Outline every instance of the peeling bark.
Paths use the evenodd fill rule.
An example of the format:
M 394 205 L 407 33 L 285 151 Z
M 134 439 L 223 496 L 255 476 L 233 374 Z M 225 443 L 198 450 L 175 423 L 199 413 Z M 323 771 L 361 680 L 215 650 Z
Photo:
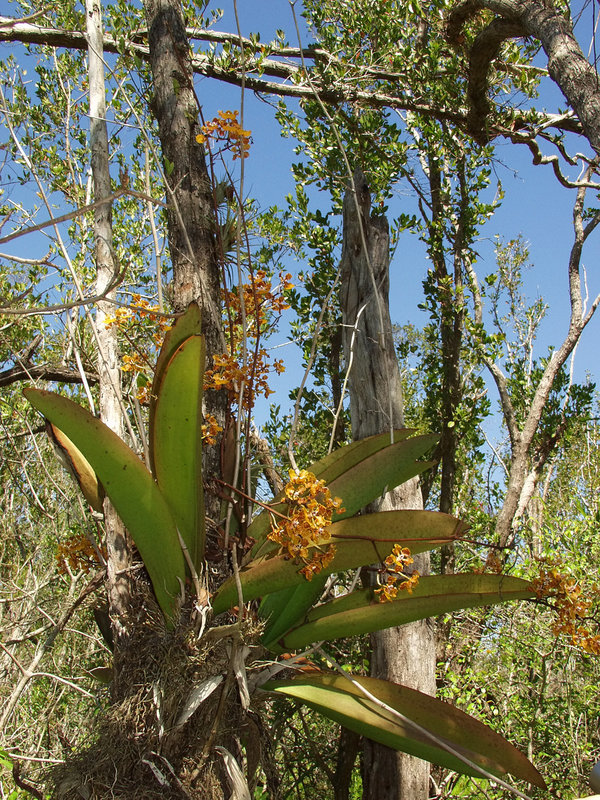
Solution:
M 349 370 L 350 408 L 353 438 L 358 439 L 402 426 L 404 422 L 401 380 L 395 353 L 389 307 L 389 237 L 387 219 L 370 215 L 370 192 L 364 175 L 358 170 L 344 200 L 344 228 L 340 303 L 343 317 L 345 364 Z M 371 634 L 371 674 L 413 687 L 431 694 L 435 692 L 435 651 L 432 632 L 427 621 L 420 622 Z M 363 796 L 369 800 L 422 800 L 429 795 L 429 767 L 427 763 L 365 740 L 364 759 Z M 370 506 L 369 511 L 423 507 L 418 479 L 413 479 Z M 429 554 L 415 555 L 415 568 L 422 574 L 429 573 Z

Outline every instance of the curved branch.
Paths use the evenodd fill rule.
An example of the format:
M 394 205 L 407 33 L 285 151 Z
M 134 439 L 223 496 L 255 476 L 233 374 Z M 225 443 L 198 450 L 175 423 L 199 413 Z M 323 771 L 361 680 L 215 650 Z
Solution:
M 525 34 L 520 23 L 500 18 L 496 18 L 476 36 L 470 52 L 469 79 L 467 93 L 469 108 L 467 120 L 467 129 L 470 135 L 481 145 L 485 145 L 493 138 L 487 130 L 490 115 L 492 108 L 488 97 L 490 68 L 498 55 L 502 45 L 507 39 L 520 37 Z
M 570 21 L 555 8 L 553 3 L 536 0 L 467 0 L 453 9 L 448 18 L 447 35 L 452 44 L 460 44 L 464 25 L 481 10 L 490 10 L 503 20 L 507 32 L 513 25 L 520 28 L 523 36 L 531 36 L 540 42 L 548 58 L 548 71 L 579 118 L 585 135 L 595 151 L 600 154 L 600 80 L 597 72 L 584 55 L 574 35 Z M 485 30 L 495 24 L 495 20 Z M 478 45 L 476 37 L 474 47 Z

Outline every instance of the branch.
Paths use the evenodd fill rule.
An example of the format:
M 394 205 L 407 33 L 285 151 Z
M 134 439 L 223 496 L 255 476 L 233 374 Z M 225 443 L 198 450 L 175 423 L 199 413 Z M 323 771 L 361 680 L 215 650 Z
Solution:
M 492 108 L 488 96 L 489 85 L 488 80 L 491 67 L 499 52 L 504 41 L 510 38 L 515 38 L 523 36 L 524 32 L 520 24 L 500 18 L 496 18 L 483 30 L 476 37 L 470 52 L 469 75 L 467 98 L 469 109 L 467 120 L 467 130 L 478 144 L 485 145 L 491 140 L 487 129 Z
M 5 707 L 0 723 L 0 728 L 5 731 L 7 724 L 22 693 L 33 676 L 44 655 L 52 648 L 57 637 L 62 632 L 77 609 L 89 596 L 99 588 L 104 577 L 104 573 L 100 572 L 86 585 L 78 597 L 64 613 L 59 621 L 53 627 L 45 641 L 36 654 L 27 669 L 23 669 L 23 673 L 17 684 L 13 690 Z
M 536 0 L 465 0 L 450 12 L 447 23 L 447 36 L 454 45 L 461 44 L 463 28 L 466 22 L 483 10 L 491 11 L 502 19 L 503 29 L 499 21 L 495 20 L 481 33 L 485 34 L 493 26 L 491 35 L 520 29 L 521 33 L 511 35 L 531 36 L 540 42 L 548 58 L 548 73 L 561 90 L 578 117 L 584 133 L 594 150 L 600 154 L 600 83 L 598 73 L 585 57 L 574 35 L 570 21 L 558 11 L 553 3 Z M 476 51 L 486 39 L 475 38 L 471 55 L 475 60 L 475 69 L 486 61 L 483 52 L 479 55 Z M 469 76 L 469 85 L 476 84 L 480 77 L 476 73 Z M 476 86 L 473 91 L 478 94 Z
M 268 443 L 265 439 L 262 438 L 256 428 L 251 428 L 250 433 L 250 443 L 255 449 L 258 460 L 262 466 L 263 472 L 274 497 L 277 497 L 283 490 L 285 483 L 275 467 Z
M 511 538 L 527 478 L 527 463 L 531 456 L 538 459 L 534 469 L 541 469 L 541 462 L 545 462 L 551 451 L 531 454 L 530 450 L 556 377 L 579 341 L 583 332 L 600 304 L 600 294 L 596 297 L 586 315 L 583 315 L 583 303 L 581 294 L 580 263 L 583 243 L 600 222 L 600 212 L 597 212 L 584 228 L 583 223 L 584 203 L 586 190 L 583 186 L 578 192 L 573 214 L 573 221 L 575 234 L 568 265 L 568 272 L 571 312 L 569 328 L 562 344 L 551 356 L 535 391 L 529 410 L 518 439 L 517 446 L 513 446 L 510 474 L 504 503 L 498 515 L 496 526 L 500 546 L 505 546 Z M 595 166 L 591 164 L 586 173 L 587 178 Z
M 324 102 L 335 105 L 346 102 L 371 107 L 410 111 L 431 118 L 452 122 L 462 128 L 468 129 L 468 114 L 466 110 L 455 111 L 450 109 L 416 101 L 409 93 L 361 90 L 350 84 L 363 78 L 371 84 L 375 79 L 401 86 L 402 75 L 370 67 L 362 68 L 348 78 L 345 85 L 334 89 L 324 86 L 317 76 L 313 76 L 312 82 L 307 82 L 305 68 L 288 62 L 260 57 L 246 60 L 246 71 L 232 67 L 226 68 L 216 63 L 212 55 L 197 53 L 192 56 L 192 66 L 194 73 L 246 88 L 258 93 L 301 99 L 315 99 L 315 93 Z M 0 17 L 0 42 L 17 42 L 83 50 L 88 47 L 83 33 L 39 26 L 9 17 Z M 275 53 L 282 57 L 296 57 L 340 63 L 333 55 L 318 47 L 298 48 L 283 47 Z M 537 119 L 538 124 L 581 134 L 581 128 L 576 121 L 563 115 L 543 114 Z M 235 35 L 187 28 L 189 37 L 201 40 L 239 44 L 239 37 Z M 149 49 L 146 43 L 136 41 L 143 32 L 125 44 L 125 54 L 149 60 Z M 116 41 L 111 36 L 105 36 L 104 49 L 106 53 L 123 54 Z M 501 125 L 488 127 L 488 136 L 510 136 L 511 130 Z M 244 39 L 243 43 L 255 52 L 262 52 L 265 45 Z M 517 117 L 512 124 L 529 125 Z M 282 79 L 278 81 L 268 80 L 262 75 Z M 344 64 L 345 71 L 350 65 Z
M 78 371 L 70 369 L 59 364 L 48 364 L 34 365 L 24 364 L 21 366 L 16 366 L 0 372 L 0 387 L 8 386 L 19 381 L 24 381 L 38 379 L 49 381 L 72 384 L 78 384 L 82 383 L 82 379 L 81 375 Z M 86 375 L 88 382 L 94 384 L 98 384 L 98 377 L 97 373 L 88 373 Z
M 499 366 L 488 357 L 482 345 L 482 357 L 485 364 L 495 381 L 498 391 L 504 419 L 509 434 L 512 450 L 516 447 L 520 435 L 515 413 L 509 391 L 506 377 Z M 483 326 L 483 302 L 476 273 L 469 259 L 466 259 L 465 265 L 471 284 L 475 309 L 475 322 L 477 326 Z

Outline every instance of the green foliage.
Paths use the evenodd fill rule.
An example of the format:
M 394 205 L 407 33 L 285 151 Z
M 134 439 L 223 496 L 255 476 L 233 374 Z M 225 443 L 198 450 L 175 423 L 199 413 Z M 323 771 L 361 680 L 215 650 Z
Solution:
M 315 498 L 322 494 L 321 484 L 342 497 L 343 509 L 337 500 L 330 505 L 336 514 L 327 532 L 309 503 L 303 519 L 306 528 L 287 535 L 296 537 L 306 552 L 328 546 L 332 563 L 318 562 L 316 580 L 269 540 L 273 514 L 290 519 L 295 496 L 288 487 L 282 499 L 260 514 L 247 531 L 257 543 L 237 576 L 228 579 L 212 599 L 215 614 L 236 603 L 240 590 L 245 601 L 262 596 L 261 614 L 276 617 L 264 633 L 264 642 L 273 649 L 303 647 L 317 640 L 352 636 L 459 608 L 532 596 L 531 586 L 522 580 L 497 576 L 447 576 L 423 578 L 418 589 L 381 607 L 373 590 L 355 591 L 314 608 L 324 586 L 323 576 L 380 561 L 385 578 L 391 558 L 387 553 L 410 542 L 413 553 L 449 542 L 459 536 L 460 526 L 455 519 L 423 511 L 387 512 L 354 518 L 354 514 L 386 490 L 409 479 L 429 465 L 417 460 L 433 445 L 435 437 L 417 436 L 403 430 L 351 443 L 323 458 L 299 478 Z M 26 389 L 26 396 L 66 438 L 62 446 L 68 450 L 72 442 L 88 461 L 134 539 L 152 581 L 155 594 L 170 627 L 177 624 L 178 588 L 184 585 L 185 571 L 182 550 L 197 563 L 204 558 L 203 500 L 200 468 L 202 431 L 201 402 L 204 346 L 197 306 L 192 305 L 167 335 L 156 368 L 150 435 L 152 446 L 152 474 L 113 431 L 69 399 L 41 390 Z M 404 728 L 396 717 L 384 720 L 352 684 L 332 676 L 324 679 L 325 700 L 313 697 L 320 680 L 308 682 L 308 694 L 303 694 L 304 679 L 270 686 L 302 699 L 327 715 L 374 739 L 464 771 L 462 759 L 439 752 L 410 727 Z M 457 724 L 454 713 L 432 698 L 421 696 L 418 704 L 409 690 L 363 679 L 361 684 L 403 713 L 407 711 L 401 694 L 411 694 L 410 707 L 426 709 L 426 727 L 464 752 L 464 733 L 470 729 L 469 758 L 495 773 L 511 772 L 541 785 L 541 776 L 507 744 L 494 739 L 494 760 L 474 740 L 482 737 L 475 722 Z M 326 698 L 332 688 L 336 694 L 335 703 Z M 278 609 L 268 606 L 271 593 Z

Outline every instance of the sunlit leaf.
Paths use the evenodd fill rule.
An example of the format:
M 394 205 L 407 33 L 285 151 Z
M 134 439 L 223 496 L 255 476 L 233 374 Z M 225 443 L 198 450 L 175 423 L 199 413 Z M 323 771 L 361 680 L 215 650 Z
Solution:
M 188 338 L 177 349 L 168 363 L 162 370 L 163 375 L 155 405 L 150 434 L 154 456 L 154 473 L 160 489 L 169 504 L 173 516 L 195 566 L 199 568 L 204 556 L 204 533 L 205 529 L 202 472 L 202 399 L 205 350 L 204 337 L 196 335 Z
M 340 520 L 351 516 L 387 491 L 403 483 L 431 466 L 431 462 L 417 461 L 437 442 L 438 436 L 429 435 L 406 438 L 414 431 L 403 429 L 394 433 L 394 443 L 390 444 L 391 437 L 389 433 L 366 438 L 343 447 L 307 468 L 320 480 L 324 480 L 332 495 L 341 497 L 345 510 L 335 515 L 334 520 Z M 271 527 L 271 514 L 265 510 L 255 518 L 248 529 L 248 536 L 257 541 L 248 559 L 263 553 L 264 542 Z M 281 495 L 274 499 L 272 506 L 276 512 L 285 513 L 288 504 L 280 502 Z
M 421 435 L 400 441 L 379 450 L 346 471 L 328 484 L 331 494 L 342 498 L 345 511 L 339 514 L 334 518 L 339 519 L 352 516 L 362 508 L 388 491 L 404 483 L 432 466 L 432 462 L 417 461 L 433 447 L 438 440 L 438 435 Z
M 364 438 L 339 447 L 321 459 L 312 463 L 309 468 L 320 480 L 324 480 L 328 485 L 337 478 L 354 466 L 380 450 L 393 444 L 404 440 L 416 433 L 415 429 L 403 428 L 394 430 L 392 434 L 388 432 Z
M 501 777 L 509 774 L 542 788 L 546 786 L 539 772 L 516 748 L 486 726 L 452 706 L 415 690 L 386 681 L 362 677 L 354 679 L 358 685 L 341 675 L 320 674 L 299 677 L 292 680 L 268 681 L 263 688 L 298 700 L 344 726 L 379 743 L 424 759 L 432 763 L 466 774 L 478 775 L 477 770 L 415 728 L 413 722 L 431 733 L 455 751 L 486 771 Z M 360 687 L 365 689 L 385 706 L 363 695 Z M 395 715 L 393 711 L 399 712 L 403 719 Z
M 158 602 L 168 619 L 172 621 L 185 572 L 184 562 L 175 524 L 167 503 L 150 474 L 138 457 L 114 432 L 87 411 L 69 399 L 47 391 L 30 388 L 23 390 L 27 398 L 49 421 L 66 435 L 84 455 L 101 482 L 107 494 L 134 540 L 149 574 Z
M 150 398 L 149 426 L 152 430 L 156 402 L 166 367 L 183 342 L 190 338 L 201 334 L 201 313 L 198 304 L 193 301 L 188 307 L 185 313 L 177 318 L 174 324 L 166 334 L 162 344 L 155 368 Z M 154 462 L 153 443 L 149 442 L 151 469 L 154 473 Z
M 363 589 L 325 603 L 308 612 L 305 623 L 283 637 L 282 647 L 286 649 L 300 649 L 316 641 L 331 640 L 368 633 L 461 609 L 492 605 L 513 600 L 526 599 L 535 596 L 535 592 L 529 582 L 514 577 L 494 574 L 468 574 L 423 576 L 411 594 L 400 590 L 396 599 L 388 602 L 380 602 L 373 589 Z

